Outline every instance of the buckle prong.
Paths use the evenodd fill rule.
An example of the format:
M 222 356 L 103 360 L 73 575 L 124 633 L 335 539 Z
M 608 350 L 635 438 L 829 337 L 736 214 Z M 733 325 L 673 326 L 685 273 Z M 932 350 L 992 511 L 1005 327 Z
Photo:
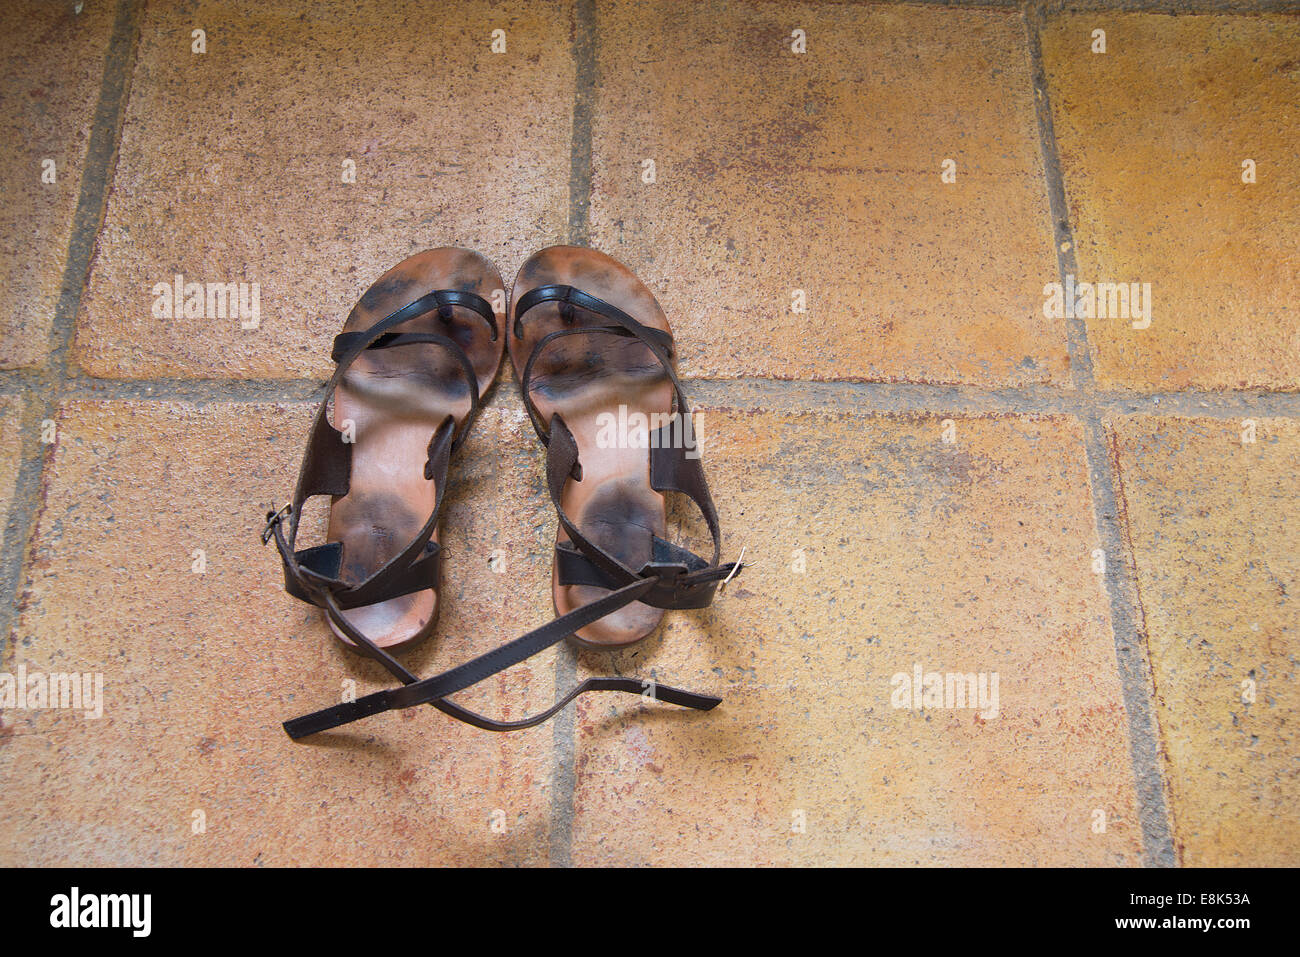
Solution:
M 719 591 L 723 591 L 728 583 L 737 575 L 742 568 L 746 567 L 743 561 L 746 552 L 747 546 L 743 544 L 739 555 L 737 559 L 733 564 L 733 568 L 727 576 L 719 585 Z
M 275 527 L 292 513 L 292 503 L 286 503 L 283 507 L 278 510 L 268 511 L 266 523 L 261 535 L 262 541 L 264 545 L 268 543 L 273 536 Z

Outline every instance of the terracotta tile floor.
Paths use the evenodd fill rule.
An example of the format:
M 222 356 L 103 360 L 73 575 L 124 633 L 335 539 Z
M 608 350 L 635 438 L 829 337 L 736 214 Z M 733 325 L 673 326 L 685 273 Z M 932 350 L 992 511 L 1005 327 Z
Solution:
M 1262 0 L 1026 4 L 491 2 L 462 4 L 431 22 L 419 3 L 86 3 L 11 3 L 0 17 L 0 101 L 4 106 L 0 391 L 4 682 L 23 673 L 103 675 L 102 715 L 14 702 L 0 716 L 0 864 L 179 863 L 1300 865 L 1300 545 L 1300 173 L 1300 5 Z M 611 657 L 562 647 L 458 696 L 467 706 L 507 719 L 537 711 L 586 674 L 644 675 L 723 696 L 714 713 L 590 696 L 549 724 L 507 736 L 475 731 L 424 708 L 372 718 L 325 744 L 290 743 L 280 720 L 386 684 L 385 673 L 338 648 L 315 611 L 282 593 L 277 559 L 257 541 L 264 509 L 288 495 L 333 334 L 368 284 L 414 250 L 453 243 L 483 250 L 509 279 L 531 250 L 557 242 L 591 244 L 627 261 L 655 291 L 675 325 L 682 371 L 702 410 L 708 470 L 732 557 L 744 545 L 754 564 L 706 611 L 673 613 L 648 641 Z M 436 639 L 404 658 L 427 675 L 489 649 L 548 619 L 554 517 L 541 479 L 542 458 L 507 371 L 453 473 L 444 610 Z M 257 312 L 166 316 L 153 288 L 176 279 L 257 286 Z M 671 512 L 672 533 L 693 542 L 701 528 L 685 508 Z

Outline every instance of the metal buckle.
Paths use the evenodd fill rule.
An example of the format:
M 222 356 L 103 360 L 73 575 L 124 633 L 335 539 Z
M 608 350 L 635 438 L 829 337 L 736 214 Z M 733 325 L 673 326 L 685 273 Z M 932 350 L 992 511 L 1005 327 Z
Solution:
M 282 508 L 268 512 L 265 526 L 261 534 L 261 538 L 264 545 L 268 543 L 273 536 L 275 527 L 287 517 L 291 514 L 292 508 L 291 503 L 286 503 Z

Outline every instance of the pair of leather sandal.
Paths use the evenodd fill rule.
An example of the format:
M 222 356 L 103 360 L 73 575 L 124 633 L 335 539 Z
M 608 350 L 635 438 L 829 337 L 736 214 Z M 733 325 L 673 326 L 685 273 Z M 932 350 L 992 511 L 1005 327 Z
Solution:
M 702 469 L 689 406 L 674 369 L 675 347 L 667 319 L 651 292 L 622 263 L 591 249 L 556 245 L 531 256 L 516 277 L 508 310 L 495 311 L 489 300 L 505 288 L 492 262 L 472 251 L 444 247 L 412 256 L 379 278 L 361 298 L 333 345 L 334 372 L 314 418 L 293 501 L 268 515 L 262 539 L 277 545 L 289 594 L 322 608 L 333 633 L 348 647 L 381 663 L 402 685 L 284 722 L 289 737 L 298 739 L 389 710 L 428 705 L 481 729 L 503 731 L 534 727 L 589 690 L 622 691 L 697 710 L 710 711 L 721 699 L 626 677 L 589 677 L 543 713 L 507 723 L 476 714 L 448 697 L 567 639 L 586 647 L 619 648 L 642 640 L 657 626 L 665 609 L 703 608 L 743 564 L 720 562 L 720 528 Z M 438 534 L 450 461 L 466 438 L 507 348 L 533 425 L 546 450 L 547 486 L 559 519 L 552 585 L 556 619 L 507 644 L 437 676 L 420 680 L 392 655 L 430 635 L 437 623 L 443 555 Z M 699 505 L 713 539 L 709 561 L 667 540 L 664 492 L 682 492 Z M 326 544 L 296 549 L 302 505 L 319 494 L 332 496 Z M 640 431 L 610 428 L 613 423 L 650 423 Z

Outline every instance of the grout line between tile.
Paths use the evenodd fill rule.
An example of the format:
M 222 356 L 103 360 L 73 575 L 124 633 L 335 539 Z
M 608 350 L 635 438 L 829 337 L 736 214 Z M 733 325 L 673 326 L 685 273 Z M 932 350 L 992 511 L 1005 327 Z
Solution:
M 1110 601 L 1117 661 L 1129 726 L 1129 741 L 1147 866 L 1170 867 L 1179 865 L 1167 803 L 1168 787 L 1162 755 L 1145 624 L 1136 599 L 1136 558 L 1126 543 L 1114 478 L 1120 464 L 1113 452 L 1102 415 L 1094 410 L 1083 416 L 1086 455 L 1100 545 L 1106 556 L 1106 588 Z
M 575 8 L 572 52 L 575 70 L 575 86 L 570 163 L 568 244 L 584 246 L 589 244 L 589 218 L 592 184 L 592 122 L 596 82 L 596 23 L 595 0 L 578 0 Z
M 68 377 L 61 396 L 63 400 L 101 401 L 131 400 L 192 402 L 200 405 L 214 403 L 303 403 L 316 404 L 324 393 L 325 380 L 301 379 L 239 380 L 209 379 L 158 379 L 124 380 L 100 379 L 82 375 Z
M 1144 13 L 1179 15 L 1226 14 L 1285 14 L 1300 13 L 1300 0 L 1047 0 L 1039 5 L 1050 15 L 1075 12 L 1104 14 L 1111 13 Z M 846 0 L 851 4 L 862 6 L 914 6 L 977 10 L 1015 11 L 1022 5 L 1021 0 Z
M 95 252 L 96 241 L 103 222 L 117 162 L 119 143 L 139 34 L 139 0 L 120 0 L 106 56 L 104 75 L 94 116 L 81 179 L 79 199 L 74 214 L 60 297 L 56 307 L 51 335 L 50 367 L 55 379 L 51 388 L 59 390 L 68 370 L 68 354 L 74 338 L 76 321 Z
M 695 405 L 708 408 L 749 409 L 796 412 L 821 411 L 874 413 L 995 415 L 1000 414 L 1083 416 L 1097 409 L 1107 414 L 1231 418 L 1248 416 L 1290 418 L 1300 417 L 1300 393 L 1218 392 L 1145 393 L 1096 390 L 1091 391 L 1067 390 L 1043 385 L 990 389 L 975 386 L 913 383 L 787 381 L 758 378 L 698 379 L 687 376 L 682 379 Z
M 68 353 L 116 165 L 120 136 L 139 34 L 140 0 L 119 0 L 106 54 L 103 76 L 90 129 L 59 296 L 51 325 L 49 358 L 45 370 L 20 374 L 14 378 L 26 400 L 22 417 L 21 461 L 0 547 L 0 591 L 15 597 L 13 602 L 0 603 L 0 642 L 9 643 L 22 601 L 23 570 L 34 539 L 43 502 L 43 489 L 47 465 L 51 461 L 54 444 L 41 448 L 41 423 L 56 419 L 58 403 L 68 371 Z
M 592 189 L 592 128 L 596 80 L 597 17 L 594 0 L 577 0 L 574 11 L 572 53 L 575 71 L 575 86 L 570 160 L 568 244 L 582 246 L 589 245 L 589 220 Z M 562 709 L 553 720 L 553 765 L 550 846 L 550 864 L 568 868 L 572 861 L 573 819 L 576 788 L 576 705 Z M 561 646 L 555 660 L 555 687 L 558 696 L 577 683 L 577 654 L 566 644 Z
M 1300 3 L 1295 0 L 1048 0 L 1040 5 L 1044 12 L 1051 15 L 1074 12 L 1103 14 L 1112 13 L 1144 13 L 1178 15 L 1286 13 L 1300 13 Z
M 16 646 L 17 636 L 14 631 L 23 602 L 21 591 L 27 553 L 31 546 L 44 500 L 42 489 L 46 463 L 53 451 L 53 444 L 43 447 L 41 441 L 42 422 L 52 416 L 53 402 L 42 396 L 24 402 L 19 419 L 21 436 L 20 459 L 12 501 L 6 517 L 3 541 L 0 545 L 0 588 L 14 600 L 0 603 L 0 661 L 6 661 L 12 646 Z
M 1078 275 L 1075 241 L 1070 224 L 1069 208 L 1048 93 L 1047 82 L 1042 56 L 1040 31 L 1044 15 L 1040 4 L 1026 3 L 1022 11 L 1030 59 L 1031 80 L 1041 148 L 1040 152 L 1045 176 L 1058 270 L 1063 282 L 1066 275 Z M 1090 351 L 1085 320 L 1079 317 L 1066 319 L 1068 353 L 1072 380 L 1075 388 L 1085 392 L 1093 390 L 1095 384 L 1092 356 Z
M 1129 742 L 1146 866 L 1177 866 L 1178 862 L 1167 806 L 1168 789 L 1161 757 L 1160 732 L 1155 707 L 1145 626 L 1136 609 L 1136 559 L 1125 545 L 1115 486 L 1118 461 L 1112 461 L 1102 411 L 1087 401 L 1094 396 L 1095 382 L 1085 323 L 1078 319 L 1067 326 L 1073 383 L 1086 402 L 1081 416 L 1097 534 L 1107 559 L 1105 575 L 1118 668 L 1129 726 Z M 1048 85 L 1042 55 L 1040 30 L 1045 20 L 1044 7 L 1038 3 L 1025 3 L 1021 10 L 1027 41 L 1043 161 L 1062 283 L 1067 275 L 1078 273 L 1066 191 L 1052 117 Z
M 579 706 L 575 703 L 564 708 L 552 719 L 553 758 L 549 863 L 556 867 L 569 867 L 572 863 L 572 852 L 574 801 L 576 788 L 576 713 Z M 555 664 L 556 696 L 561 695 L 577 684 L 577 653 L 566 641 L 558 647 Z
M 1040 384 L 1017 387 L 986 387 L 964 384 L 789 380 L 756 377 L 720 378 L 686 376 L 681 379 L 695 403 L 701 407 L 786 412 L 855 412 L 867 414 L 1050 415 L 1084 416 L 1093 409 L 1108 415 L 1141 415 L 1229 419 L 1243 417 L 1300 418 L 1300 393 L 1255 391 L 1190 391 L 1153 393 L 1095 389 L 1081 391 Z M 323 379 L 234 379 L 196 378 L 102 379 L 75 373 L 65 380 L 58 397 L 66 401 L 181 401 L 203 405 L 219 403 L 309 403 L 319 402 Z M 23 370 L 0 371 L 0 395 L 29 395 L 46 387 L 42 373 Z

